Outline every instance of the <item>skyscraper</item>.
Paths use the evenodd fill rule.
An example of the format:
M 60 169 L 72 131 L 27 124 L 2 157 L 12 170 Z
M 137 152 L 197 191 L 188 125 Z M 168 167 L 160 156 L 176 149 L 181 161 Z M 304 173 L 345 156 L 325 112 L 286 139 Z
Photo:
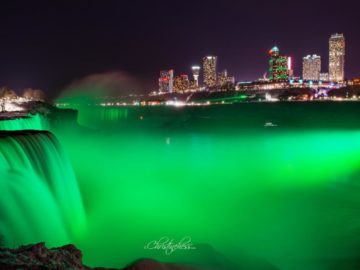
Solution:
M 195 87 L 199 87 L 199 83 L 200 67 L 198 66 L 193 66 L 192 69 L 192 71 L 194 82 Z
M 284 56 L 281 56 L 278 47 L 275 46 L 274 48 L 269 51 L 269 53 L 271 57 L 269 61 L 269 66 L 270 81 L 276 82 L 283 81 L 287 81 L 289 76 L 288 64 L 289 62 L 288 57 Z
M 203 62 L 203 66 L 204 72 L 203 70 L 204 76 L 204 82 L 205 86 L 210 87 L 215 87 L 217 83 L 217 70 L 217 57 L 215 56 L 207 56 L 209 57 L 204 57 Z
M 306 80 L 311 80 L 316 81 L 320 80 L 321 64 L 321 57 L 317 55 L 309 55 L 303 58 L 303 79 Z
M 159 85 L 159 91 L 162 92 L 169 92 L 169 93 L 173 92 L 174 75 L 174 71 L 172 70 L 164 70 L 160 72 Z
M 183 92 L 187 90 L 189 90 L 190 86 L 190 82 L 188 76 L 189 75 L 184 74 L 176 77 L 175 76 L 174 83 L 174 91 L 177 92 Z
M 329 40 L 329 80 L 331 81 L 340 82 L 338 81 L 343 81 L 345 77 L 345 38 L 343 34 L 332 34 Z

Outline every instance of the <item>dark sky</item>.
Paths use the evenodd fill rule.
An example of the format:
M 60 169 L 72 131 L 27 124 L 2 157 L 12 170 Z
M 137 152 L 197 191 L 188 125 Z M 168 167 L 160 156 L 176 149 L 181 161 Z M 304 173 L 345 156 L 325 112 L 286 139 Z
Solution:
M 217 55 L 219 60 L 219 68 L 225 68 L 239 80 L 251 80 L 260 77 L 267 69 L 267 51 L 274 45 L 279 46 L 282 53 L 293 56 L 296 64 L 295 73 L 301 75 L 301 56 L 316 53 L 323 57 L 323 70 L 327 71 L 328 51 L 328 39 L 331 33 L 340 32 L 345 34 L 347 43 L 347 56 L 346 71 L 347 77 L 360 76 L 360 29 L 359 6 L 356 1 L 340 0 L 338 5 L 329 1 L 284 1 L 280 0 L 266 1 L 219 1 L 157 1 L 117 0 L 27 1 L 8 0 L 1 2 L 0 29 L 1 33 L 0 54 L 0 85 L 7 85 L 16 89 L 31 87 L 44 89 L 49 95 L 55 95 L 62 88 L 75 79 L 91 74 L 117 70 L 125 71 L 145 82 L 148 88 L 156 88 L 159 70 L 173 67 L 176 73 L 186 73 L 193 64 L 201 64 L 202 57 L 209 54 Z

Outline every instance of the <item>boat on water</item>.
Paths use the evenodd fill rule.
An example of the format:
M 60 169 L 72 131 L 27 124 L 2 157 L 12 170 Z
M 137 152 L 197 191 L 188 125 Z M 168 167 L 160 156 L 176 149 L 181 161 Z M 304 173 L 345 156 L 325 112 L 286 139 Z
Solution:
M 266 122 L 264 125 L 264 127 L 277 127 L 277 125 L 271 122 Z

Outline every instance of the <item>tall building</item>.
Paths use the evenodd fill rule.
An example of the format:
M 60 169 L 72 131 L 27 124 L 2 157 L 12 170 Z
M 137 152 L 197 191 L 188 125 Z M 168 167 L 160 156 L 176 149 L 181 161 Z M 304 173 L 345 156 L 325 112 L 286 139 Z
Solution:
M 278 82 L 283 81 L 287 81 L 289 77 L 289 73 L 288 66 L 289 62 L 288 57 L 284 56 L 281 56 L 278 47 L 275 46 L 274 48 L 269 51 L 269 53 L 271 57 L 269 61 L 269 69 L 270 81 Z
M 172 70 L 164 70 L 160 72 L 159 85 L 159 91 L 162 92 L 167 92 L 171 93 L 173 92 L 174 76 L 174 71 Z
M 183 92 L 190 89 L 190 83 L 188 75 L 184 75 L 186 74 L 175 77 L 174 82 L 174 91 L 177 92 Z
M 317 55 L 309 55 L 303 58 L 303 79 L 306 80 L 312 81 L 316 81 L 320 80 L 321 64 L 321 57 Z
M 192 73 L 194 81 L 194 85 L 195 87 L 199 87 L 199 83 L 200 67 L 198 66 L 193 66 L 192 69 Z
M 343 34 L 332 34 L 329 40 L 329 80 L 332 81 L 336 82 L 343 81 L 345 77 L 345 38 Z
M 210 87 L 215 87 L 217 83 L 217 61 L 217 57 L 215 56 L 207 56 L 209 57 L 204 57 L 203 62 L 203 66 L 204 82 L 205 86 Z

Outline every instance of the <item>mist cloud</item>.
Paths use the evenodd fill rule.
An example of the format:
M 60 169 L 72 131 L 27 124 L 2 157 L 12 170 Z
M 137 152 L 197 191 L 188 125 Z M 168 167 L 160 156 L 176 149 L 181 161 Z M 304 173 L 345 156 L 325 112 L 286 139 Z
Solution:
M 80 104 L 98 102 L 113 98 L 119 98 L 133 94 L 138 94 L 142 92 L 141 82 L 128 74 L 120 71 L 110 72 L 90 75 L 73 82 L 61 92 L 56 101 L 59 102 L 63 102 Z

